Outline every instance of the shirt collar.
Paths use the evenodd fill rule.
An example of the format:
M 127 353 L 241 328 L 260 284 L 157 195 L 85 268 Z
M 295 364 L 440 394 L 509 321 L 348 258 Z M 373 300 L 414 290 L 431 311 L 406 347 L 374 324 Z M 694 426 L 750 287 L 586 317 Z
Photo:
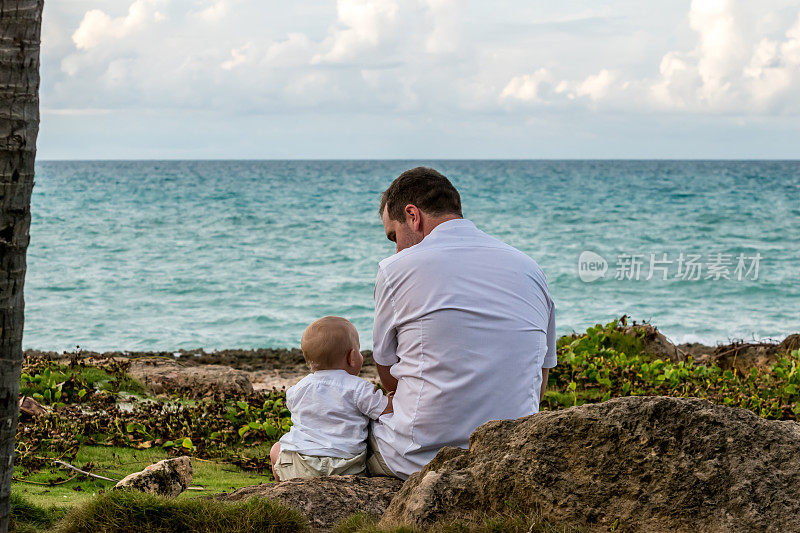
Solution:
M 454 219 L 443 222 L 436 226 L 428 235 L 429 236 L 439 231 L 448 231 L 452 229 L 461 228 L 476 228 L 473 222 L 469 220 L 464 218 L 459 219 Z

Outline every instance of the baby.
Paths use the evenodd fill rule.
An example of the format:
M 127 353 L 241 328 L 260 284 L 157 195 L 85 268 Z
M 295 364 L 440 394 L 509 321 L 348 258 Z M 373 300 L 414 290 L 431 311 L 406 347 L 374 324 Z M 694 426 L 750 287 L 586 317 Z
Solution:
M 274 475 L 277 481 L 299 478 L 333 475 L 353 475 L 364 474 L 366 470 L 366 444 L 370 419 L 376 419 L 383 414 L 392 412 L 391 396 L 386 396 L 367 381 L 357 377 L 363 363 L 357 329 L 348 321 L 342 317 L 328 316 L 317 320 L 307 327 L 302 335 L 301 346 L 304 358 L 312 373 L 286 391 L 286 406 L 291 411 L 292 427 L 271 449 L 270 455 Z

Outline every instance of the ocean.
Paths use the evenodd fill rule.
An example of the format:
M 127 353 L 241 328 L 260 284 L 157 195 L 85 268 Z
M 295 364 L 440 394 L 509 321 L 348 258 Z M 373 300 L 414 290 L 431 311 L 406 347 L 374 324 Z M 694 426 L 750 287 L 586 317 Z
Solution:
M 400 172 L 418 165 L 432 166 L 448 176 L 461 193 L 464 215 L 481 229 L 532 256 L 544 270 L 557 309 L 557 329 L 562 335 L 627 314 L 633 319 L 650 321 L 674 341 L 713 343 L 735 339 L 779 339 L 800 329 L 800 161 L 367 161 L 146 161 L 38 162 L 32 205 L 32 221 L 25 292 L 26 308 L 24 347 L 46 350 L 150 350 L 297 347 L 304 327 L 317 317 L 332 314 L 348 317 L 358 328 L 363 349 L 371 348 L 374 279 L 379 261 L 394 253 L 394 245 L 386 239 L 378 213 L 380 194 Z

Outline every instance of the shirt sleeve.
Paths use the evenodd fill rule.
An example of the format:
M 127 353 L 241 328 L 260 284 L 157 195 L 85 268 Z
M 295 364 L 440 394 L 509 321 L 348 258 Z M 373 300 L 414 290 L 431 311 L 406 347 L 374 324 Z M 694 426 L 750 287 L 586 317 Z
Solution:
M 391 293 L 391 288 L 386 281 L 383 270 L 379 268 L 374 289 L 375 311 L 375 316 L 373 330 L 373 357 L 377 364 L 385 366 L 390 366 L 400 361 L 396 353 L 397 345 L 394 304 Z
M 356 396 L 356 404 L 358 408 L 363 414 L 372 419 L 377 419 L 387 407 L 388 401 L 388 397 L 384 395 L 382 391 L 377 389 L 370 383 L 365 381 L 363 385 L 358 390 Z
M 547 332 L 547 350 L 542 368 L 552 368 L 557 365 L 556 342 L 555 317 L 555 307 L 554 302 L 550 301 L 550 309 Z

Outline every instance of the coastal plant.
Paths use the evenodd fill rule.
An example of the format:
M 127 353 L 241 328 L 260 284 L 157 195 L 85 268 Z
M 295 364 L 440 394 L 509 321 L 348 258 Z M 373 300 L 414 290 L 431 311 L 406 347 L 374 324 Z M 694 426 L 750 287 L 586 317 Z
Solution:
M 119 446 L 141 449 L 160 447 L 170 454 L 195 456 L 201 458 L 221 458 L 244 468 L 262 471 L 269 467 L 268 453 L 242 453 L 247 449 L 269 446 L 291 427 L 290 413 L 285 405 L 285 393 L 281 391 L 260 392 L 244 396 L 235 401 L 223 398 L 209 398 L 197 401 L 127 397 L 125 406 L 117 403 L 117 394 L 107 389 L 95 389 L 98 380 L 83 379 L 89 369 L 74 369 L 65 382 L 56 382 L 70 373 L 69 369 L 52 367 L 52 363 L 33 358 L 29 369 L 28 376 L 41 376 L 40 380 L 24 378 L 22 382 L 29 393 L 36 394 L 44 388 L 62 393 L 55 402 L 49 403 L 50 411 L 43 415 L 23 420 L 18 427 L 16 442 L 16 464 L 27 471 L 35 471 L 57 459 L 73 459 L 81 446 Z M 117 381 L 122 384 L 126 378 L 120 369 L 116 369 Z M 103 384 L 112 381 L 110 372 L 105 372 Z M 79 385 L 66 387 L 72 380 Z M 93 390 L 81 395 L 79 390 Z M 63 390 L 78 391 L 64 394 Z
M 62 406 L 68 403 L 80 403 L 95 393 L 103 391 L 116 394 L 121 391 L 133 394 L 141 394 L 145 391 L 140 383 L 127 375 L 127 369 L 130 363 L 123 363 L 112 361 L 106 363 L 90 365 L 78 359 L 77 354 L 73 354 L 69 365 L 57 362 L 40 355 L 25 353 L 20 380 L 20 394 L 29 396 L 46 405 Z
M 735 370 L 729 370 L 713 365 L 697 365 L 690 356 L 686 361 L 675 362 L 654 358 L 643 350 L 641 335 L 628 330 L 619 320 L 588 328 L 585 334 L 561 338 L 558 343 L 559 365 L 551 370 L 549 388 L 543 406 L 552 409 L 608 400 L 613 397 L 640 395 L 656 395 L 705 398 L 715 403 L 748 409 L 765 418 L 797 420 L 800 413 L 800 350 L 796 350 L 778 359 L 767 372 L 759 372 L 755 369 L 744 375 Z

